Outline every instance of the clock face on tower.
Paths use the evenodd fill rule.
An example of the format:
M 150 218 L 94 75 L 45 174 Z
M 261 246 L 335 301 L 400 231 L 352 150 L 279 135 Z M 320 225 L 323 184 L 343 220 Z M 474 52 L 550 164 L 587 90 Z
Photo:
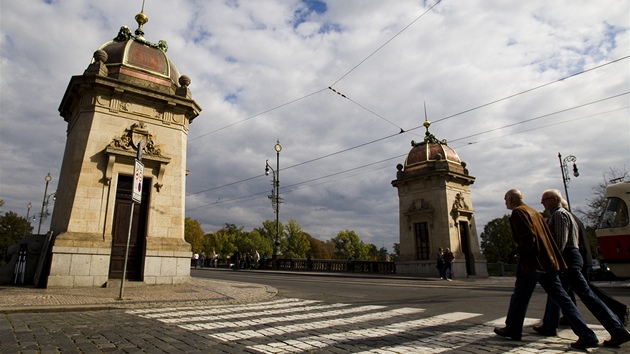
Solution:
M 275 150 L 278 152 L 280 152 L 282 148 L 280 144 L 278 142 L 275 146 Z

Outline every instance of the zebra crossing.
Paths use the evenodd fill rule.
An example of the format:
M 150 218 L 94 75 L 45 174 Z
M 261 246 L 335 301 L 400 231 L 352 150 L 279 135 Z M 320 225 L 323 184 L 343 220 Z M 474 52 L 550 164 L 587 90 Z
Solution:
M 144 309 L 128 310 L 128 314 L 178 327 L 204 337 L 217 345 L 227 344 L 237 352 L 243 351 L 253 353 L 334 353 L 439 353 L 459 351 L 483 351 L 517 353 L 570 352 L 569 344 L 577 339 L 570 329 L 562 329 L 557 337 L 545 337 L 524 333 L 523 342 L 509 341 L 496 336 L 492 331 L 493 327 L 503 325 L 505 318 L 500 318 L 480 324 L 474 319 L 482 315 L 477 313 L 453 312 L 436 315 L 427 315 L 425 309 L 376 305 L 354 305 L 343 303 L 331 304 L 312 300 L 276 298 L 270 301 L 248 304 Z M 608 335 L 601 326 L 591 326 L 602 340 Z M 538 319 L 526 319 L 525 327 L 537 323 Z

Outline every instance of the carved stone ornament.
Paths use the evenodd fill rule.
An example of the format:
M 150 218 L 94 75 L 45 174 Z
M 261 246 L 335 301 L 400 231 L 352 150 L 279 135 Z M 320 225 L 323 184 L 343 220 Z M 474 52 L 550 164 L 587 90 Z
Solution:
M 116 137 L 110 142 L 109 147 L 126 150 L 137 150 L 140 143 L 142 144 L 143 155 L 147 155 L 161 157 L 161 149 L 157 148 L 152 138 L 152 136 L 146 128 L 146 124 L 140 122 L 138 123 L 134 123 L 130 128 L 126 129 L 122 136 Z
M 144 44 L 151 47 L 156 48 L 160 50 L 165 53 L 167 52 L 168 48 L 167 42 L 164 40 L 159 40 L 158 44 L 147 41 L 143 36 L 143 32 L 139 29 L 140 31 L 136 30 L 136 35 L 134 36 L 131 30 L 128 26 L 121 26 L 121 27 L 117 35 L 114 39 L 114 41 L 119 42 L 127 41 L 131 39 Z
M 420 201 L 414 200 L 410 206 L 408 210 L 408 213 L 419 212 L 433 212 L 433 208 L 431 204 L 424 199 L 420 199 Z
M 457 193 L 455 197 L 455 199 L 453 203 L 453 209 L 458 210 L 470 210 L 469 206 L 466 203 L 461 193 Z
M 170 162 L 172 158 L 163 156 L 160 149 L 156 147 L 155 143 L 145 124 L 141 122 L 137 122 L 126 129 L 122 136 L 114 138 L 105 149 L 104 152 L 108 157 L 107 167 L 105 171 L 104 181 L 107 185 L 111 180 L 114 173 L 114 165 L 118 163 L 129 164 L 130 159 L 136 156 L 139 144 L 142 143 L 143 159 L 143 163 L 145 163 L 145 171 L 157 167 L 156 182 L 154 185 L 158 193 L 163 185 L 163 179 L 167 166 Z

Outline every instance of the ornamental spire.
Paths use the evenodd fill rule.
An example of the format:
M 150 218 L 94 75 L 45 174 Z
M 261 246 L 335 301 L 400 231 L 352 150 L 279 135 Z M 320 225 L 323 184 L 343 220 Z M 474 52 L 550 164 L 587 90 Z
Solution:
M 428 119 L 426 108 L 426 102 L 424 102 L 424 106 L 425 120 L 423 124 L 426 130 L 425 134 L 424 141 L 420 143 L 418 143 L 412 140 L 411 143 L 412 146 L 418 146 L 424 143 L 438 143 L 443 145 L 447 145 L 447 140 L 445 139 L 441 140 L 441 141 L 436 138 L 429 130 L 431 123 Z

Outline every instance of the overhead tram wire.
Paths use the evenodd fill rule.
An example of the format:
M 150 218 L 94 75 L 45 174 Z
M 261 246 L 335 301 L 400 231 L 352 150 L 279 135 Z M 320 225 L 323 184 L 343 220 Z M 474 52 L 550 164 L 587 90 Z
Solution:
M 441 2 L 441 0 L 438 0 L 437 2 L 397 33 L 360 62 L 339 78 L 330 86 L 311 93 L 301 97 L 256 114 L 236 122 L 217 129 L 215 130 L 190 139 L 187 142 L 191 142 L 206 136 L 220 131 L 239 124 L 259 116 L 291 104 L 314 95 L 331 88 L 333 86 L 339 82 L 375 54 L 388 44 L 417 21 Z M 393 124 L 393 123 L 373 112 L 371 112 L 383 119 Z M 363 108 L 367 110 L 364 106 Z
M 331 87 L 338 83 L 369 59 L 379 51 L 412 25 L 439 4 L 442 2 L 439 0 L 437 2 L 424 12 L 416 18 L 410 23 L 393 36 L 365 58 L 348 71 L 347 73 L 343 75 L 337 80 L 329 86 Z
M 625 107 L 577 118 L 551 124 L 522 131 L 512 133 L 490 138 L 475 142 L 476 143 L 499 139 L 509 136 L 546 128 L 552 126 L 554 126 L 588 118 L 599 115 L 630 108 L 630 106 L 625 106 Z M 408 155 L 406 154 L 396 156 L 350 169 L 315 178 L 284 187 L 283 189 L 297 186 L 331 177 L 370 166 L 387 161 L 397 159 L 403 158 Z M 186 211 L 192 211 L 212 206 L 218 204 L 236 202 L 245 199 L 253 199 L 257 196 L 268 193 L 267 191 L 223 200 L 220 202 L 216 202 L 189 209 Z M 335 180 L 336 181 L 373 171 L 373 170 L 361 172 L 361 173 L 343 177 Z M 462 140 L 468 137 L 463 137 L 450 140 L 450 143 Z M 462 148 L 470 145 L 474 143 L 467 143 L 456 148 Z M 331 181 L 327 181 L 319 184 L 333 182 Z M 496 130 L 496 129 L 488 131 L 489 132 Z
M 400 129 L 400 130 L 399 134 L 404 132 L 405 131 L 403 128 L 384 117 L 369 109 L 357 102 L 350 98 L 346 95 L 336 90 L 331 87 L 328 87 L 328 89 L 336 93 L 343 98 L 347 99 L 348 100 L 368 112 L 371 113 L 381 119 Z
M 598 103 L 607 100 L 629 94 L 630 92 L 620 94 L 592 102 L 561 110 L 519 122 L 467 136 L 450 140 L 451 143 L 472 137 L 477 136 L 513 126 L 540 119 L 586 106 L 592 104 Z M 285 170 L 329 157 L 373 143 L 380 141 L 399 135 L 400 134 L 394 134 L 333 153 L 286 167 Z M 284 187 L 283 189 L 334 176 L 365 167 L 394 159 L 405 157 L 407 154 L 401 155 L 360 166 L 347 170 L 316 178 Z M 189 211 L 201 209 L 212 205 L 244 199 L 267 193 L 267 191 L 229 199 L 225 199 L 220 202 L 216 202 L 189 209 Z M 215 187 L 202 191 L 190 194 L 188 195 L 193 195 L 229 186 L 257 178 L 263 175 L 255 176 L 239 181 L 220 186 Z M 530 129 L 522 132 L 535 130 L 550 126 L 567 123 L 576 120 L 583 119 L 594 115 L 589 116 L 553 124 L 546 126 Z M 520 132 L 487 139 L 482 141 L 493 140 L 503 137 L 520 133 Z M 613 112 L 617 110 L 629 108 L 627 106 L 619 109 L 599 113 L 593 115 L 603 114 Z M 461 146 L 463 147 L 471 144 L 466 144 Z
M 343 174 L 365 168 L 395 159 L 398 159 L 406 156 L 407 154 L 397 156 L 355 167 L 346 170 L 340 171 L 327 175 L 296 183 L 282 187 L 281 189 L 286 190 L 309 183 L 320 180 Z M 246 199 L 256 199 L 256 197 L 268 193 L 268 191 L 263 191 L 243 196 L 226 199 L 221 199 L 214 202 L 185 210 L 188 211 L 193 211 L 219 204 L 230 203 Z M 371 170 L 340 178 L 338 180 L 349 178 L 355 176 L 376 170 L 375 168 Z M 376 168 L 378 169 L 382 169 L 390 166 Z M 326 183 L 331 181 L 327 181 Z
M 509 136 L 520 134 L 532 131 L 546 128 L 576 121 L 589 118 L 600 115 L 628 109 L 630 106 L 626 106 L 624 107 L 608 111 L 598 113 L 586 116 L 571 119 L 542 126 L 520 131 L 480 140 L 474 142 L 464 143 L 462 145 L 452 148 L 457 149 L 466 147 L 475 144 L 492 140 L 503 138 Z M 451 143 L 465 139 L 466 137 L 454 139 L 448 142 Z
M 451 142 L 465 139 L 489 133 L 495 131 L 518 125 L 541 119 L 549 116 L 561 113 L 566 112 L 580 108 L 593 104 L 620 97 L 626 95 L 630 94 L 630 91 L 626 91 L 626 92 L 605 98 L 593 101 L 583 104 L 575 106 L 565 109 L 542 115 L 522 121 L 514 123 L 482 132 L 470 135 L 454 140 L 450 140 Z
M 493 101 L 446 117 L 433 121 L 432 124 L 442 121 L 476 110 L 499 102 L 533 91 L 565 80 L 586 73 L 620 61 L 630 58 L 630 55 L 599 65 L 570 75 L 542 85 L 534 87 L 524 91 Z M 417 129 L 423 126 L 420 126 L 413 129 Z
M 225 126 L 212 131 L 190 139 L 187 142 L 191 142 L 206 136 L 220 131 L 239 124 L 259 116 L 273 111 L 275 110 L 291 104 L 312 96 L 327 90 L 327 88 L 324 88 L 301 97 L 290 101 L 267 110 L 263 111 L 241 120 Z

